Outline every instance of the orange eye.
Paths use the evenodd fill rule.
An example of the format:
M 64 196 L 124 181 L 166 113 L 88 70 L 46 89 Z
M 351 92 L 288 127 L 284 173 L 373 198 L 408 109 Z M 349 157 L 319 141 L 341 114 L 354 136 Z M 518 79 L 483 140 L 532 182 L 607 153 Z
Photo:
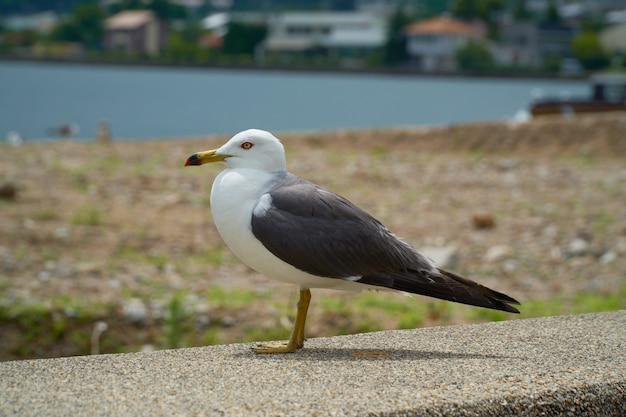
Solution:
M 240 146 L 242 149 L 247 150 L 251 149 L 254 146 L 253 143 L 249 142 L 243 142 Z

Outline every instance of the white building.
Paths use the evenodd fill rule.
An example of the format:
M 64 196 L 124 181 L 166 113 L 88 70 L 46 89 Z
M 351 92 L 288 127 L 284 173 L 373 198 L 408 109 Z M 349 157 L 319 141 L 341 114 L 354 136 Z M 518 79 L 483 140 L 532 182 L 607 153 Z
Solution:
M 268 35 L 262 46 L 262 52 L 265 57 L 271 56 L 286 59 L 294 55 L 328 56 L 342 58 L 362 58 L 367 56 L 377 49 L 383 46 L 386 40 L 386 30 L 387 24 L 384 17 L 368 13 L 350 12 L 288 12 L 274 15 L 268 19 Z
M 626 55 L 626 22 L 622 22 L 614 25 L 612 25 L 600 32 L 600 41 L 605 50 L 614 55 L 619 55 L 623 56 Z

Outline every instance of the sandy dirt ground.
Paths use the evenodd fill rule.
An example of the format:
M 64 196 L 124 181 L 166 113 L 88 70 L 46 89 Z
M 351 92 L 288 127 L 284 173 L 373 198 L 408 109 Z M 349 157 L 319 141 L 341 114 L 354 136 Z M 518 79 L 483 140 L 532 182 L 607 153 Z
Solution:
M 286 147 L 289 171 L 343 195 L 367 210 L 403 239 L 418 247 L 450 248 L 455 255 L 451 263 L 452 270 L 524 301 L 572 297 L 579 293 L 611 294 L 622 290 L 626 277 L 626 116 L 617 114 L 570 119 L 548 118 L 522 124 L 480 123 L 423 129 L 391 129 L 278 135 Z M 210 288 L 267 292 L 290 306 L 295 300 L 295 288 L 279 284 L 244 267 L 223 244 L 210 218 L 209 195 L 212 180 L 223 167 L 217 165 L 182 168 L 189 154 L 220 146 L 228 137 L 198 138 L 101 144 L 94 141 L 47 141 L 15 147 L 0 142 L 0 301 L 2 308 L 36 304 L 54 308 L 60 305 L 103 306 L 132 321 L 164 308 L 174 293 L 184 294 L 192 309 L 216 314 L 204 296 Z M 268 300 L 249 303 L 252 307 L 231 312 L 231 323 L 222 323 L 233 333 L 220 341 L 238 341 L 237 329 L 276 325 L 276 310 Z M 313 307 L 309 321 L 312 336 L 330 335 L 336 323 Z M 352 294 L 332 293 L 348 300 Z

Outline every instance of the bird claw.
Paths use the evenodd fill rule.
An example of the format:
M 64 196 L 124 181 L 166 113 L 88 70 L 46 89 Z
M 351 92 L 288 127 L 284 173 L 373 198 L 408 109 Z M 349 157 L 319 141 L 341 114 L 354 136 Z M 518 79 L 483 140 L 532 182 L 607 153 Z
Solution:
M 287 342 L 280 342 L 278 343 L 266 343 L 258 345 L 252 348 L 256 353 L 263 354 L 288 353 L 296 352 L 297 349 L 302 347 L 295 346 Z

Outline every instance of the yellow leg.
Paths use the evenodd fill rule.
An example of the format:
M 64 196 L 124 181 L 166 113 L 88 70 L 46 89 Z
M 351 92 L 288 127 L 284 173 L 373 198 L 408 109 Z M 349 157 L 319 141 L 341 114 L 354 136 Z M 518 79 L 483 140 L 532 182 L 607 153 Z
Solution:
M 311 294 L 309 288 L 300 289 L 300 297 L 297 306 L 297 312 L 291 336 L 288 342 L 262 344 L 254 348 L 256 352 L 265 354 L 270 353 L 289 353 L 294 352 L 298 349 L 303 348 L 305 337 L 304 331 L 306 318 L 311 298 Z

